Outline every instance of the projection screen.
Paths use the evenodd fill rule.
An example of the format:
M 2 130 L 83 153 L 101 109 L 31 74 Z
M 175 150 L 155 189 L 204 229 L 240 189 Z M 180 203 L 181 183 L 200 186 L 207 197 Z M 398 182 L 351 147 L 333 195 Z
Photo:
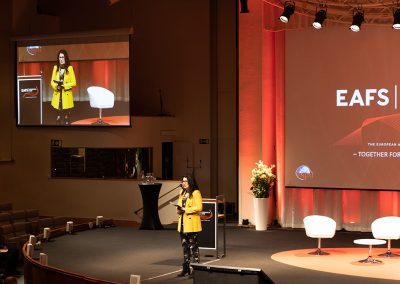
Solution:
M 285 186 L 292 187 L 333 188 L 396 190 L 400 189 L 400 117 L 398 95 L 400 80 L 399 68 L 400 56 L 399 52 L 400 38 L 396 31 L 386 27 L 382 28 L 366 26 L 358 33 L 351 32 L 345 27 L 328 27 L 321 30 L 310 29 L 286 32 L 285 53 Z

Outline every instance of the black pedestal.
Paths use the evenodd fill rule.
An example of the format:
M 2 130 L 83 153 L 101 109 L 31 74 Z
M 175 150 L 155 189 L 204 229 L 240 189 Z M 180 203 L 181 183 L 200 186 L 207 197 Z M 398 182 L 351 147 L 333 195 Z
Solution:
M 159 230 L 164 229 L 160 221 L 158 211 L 158 200 L 159 194 L 162 184 L 160 183 L 156 183 L 152 184 L 138 184 L 141 192 L 143 204 L 143 216 L 141 224 L 139 229 L 146 230 Z

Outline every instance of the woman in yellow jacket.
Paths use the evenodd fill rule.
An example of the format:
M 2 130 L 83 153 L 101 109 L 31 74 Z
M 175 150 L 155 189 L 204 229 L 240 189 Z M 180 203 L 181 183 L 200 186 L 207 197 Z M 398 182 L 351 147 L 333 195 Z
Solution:
M 70 109 L 74 107 L 74 102 L 72 90 L 72 87 L 76 86 L 76 80 L 74 70 L 70 63 L 69 57 L 67 51 L 62 49 L 58 52 L 57 57 L 57 64 L 53 68 L 52 76 L 51 81 L 51 85 L 54 91 L 52 99 L 51 104 L 55 109 L 59 111 L 57 117 L 56 123 L 61 125 L 61 118 L 65 119 L 64 120 L 64 124 L 70 124 Z
M 194 178 L 190 176 L 184 176 L 182 179 L 182 189 L 180 192 L 177 207 L 177 212 L 179 216 L 178 225 L 178 230 L 180 233 L 184 259 L 182 272 L 177 276 L 185 276 L 186 274 L 190 275 L 190 261 L 192 257 L 194 262 L 200 262 L 199 255 L 198 239 L 199 233 L 202 229 L 201 225 L 200 214 L 202 210 L 202 197 Z

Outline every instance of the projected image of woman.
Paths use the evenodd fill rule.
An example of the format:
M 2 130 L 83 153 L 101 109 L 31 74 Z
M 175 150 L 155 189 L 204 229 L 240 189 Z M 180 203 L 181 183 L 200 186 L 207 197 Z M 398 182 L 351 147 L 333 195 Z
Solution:
M 75 74 L 73 68 L 70 64 L 69 57 L 67 51 L 62 49 L 58 52 L 57 57 L 57 64 L 54 65 L 52 75 L 51 81 L 51 85 L 54 91 L 51 103 L 54 109 L 58 110 L 56 121 L 57 124 L 61 124 L 70 125 L 70 120 L 71 110 L 74 106 L 74 102 L 72 90 L 73 87 L 76 86 L 76 81 Z
M 182 189 L 180 192 L 178 202 L 177 212 L 179 216 L 178 225 L 178 230 L 180 233 L 181 242 L 183 250 L 183 268 L 181 272 L 178 276 L 190 275 L 190 261 L 199 263 L 199 253 L 198 240 L 199 232 L 202 231 L 200 216 L 200 212 L 202 211 L 202 197 L 194 178 L 190 176 L 184 176 L 182 179 Z

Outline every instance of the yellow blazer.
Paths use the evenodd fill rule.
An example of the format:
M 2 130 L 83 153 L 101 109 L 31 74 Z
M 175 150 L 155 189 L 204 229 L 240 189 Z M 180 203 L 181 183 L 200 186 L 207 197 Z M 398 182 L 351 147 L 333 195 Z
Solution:
M 62 91 L 62 109 L 69 109 L 74 107 L 74 102 L 73 98 L 72 87 L 76 86 L 76 80 L 73 68 L 72 66 L 69 66 L 67 70 L 64 74 L 64 88 Z M 57 89 L 58 84 L 53 81 L 54 80 L 60 81 L 60 73 L 58 69 L 56 64 L 53 69 L 51 81 L 51 85 L 54 91 L 52 99 L 51 104 L 55 109 L 59 108 L 60 93 Z
M 192 196 L 187 198 L 186 201 L 185 212 L 183 215 L 179 215 L 178 226 L 178 231 L 181 232 L 181 225 L 183 221 L 183 233 L 199 232 L 202 230 L 200 217 L 200 213 L 202 210 L 202 198 L 201 194 L 199 190 L 195 190 L 192 195 Z M 177 204 L 182 207 L 182 200 L 186 192 L 182 189 L 179 196 L 178 202 Z

